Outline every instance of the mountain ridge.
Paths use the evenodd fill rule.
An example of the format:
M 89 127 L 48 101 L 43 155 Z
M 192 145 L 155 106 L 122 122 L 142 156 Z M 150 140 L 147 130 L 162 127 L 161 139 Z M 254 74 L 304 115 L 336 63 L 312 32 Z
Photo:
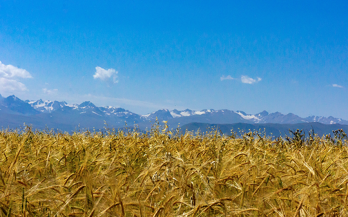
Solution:
M 242 111 L 234 111 L 226 109 L 215 110 L 213 109 L 205 109 L 198 111 L 188 109 L 182 110 L 178 110 L 160 109 L 146 115 L 139 115 L 123 108 L 108 106 L 99 107 L 88 100 L 80 104 L 69 104 L 64 101 L 34 100 L 22 100 L 13 95 L 6 97 L 0 96 L 0 127 L 17 127 L 23 123 L 32 124 L 36 127 L 41 129 L 45 127 L 56 128 L 62 127 L 62 130 L 70 130 L 75 128 L 79 125 L 84 128 L 101 128 L 105 127 L 105 122 L 111 127 L 123 127 L 126 122 L 130 124 L 137 124 L 141 129 L 149 128 L 156 119 L 161 122 L 168 121 L 168 125 L 175 127 L 195 122 L 211 124 L 233 124 L 237 123 L 254 124 L 289 124 L 310 123 L 335 124 L 348 125 L 348 121 L 330 116 L 329 117 L 317 116 L 310 116 L 303 118 L 292 113 L 287 114 L 283 114 L 279 112 L 270 113 L 265 111 L 255 114 L 248 114 Z M 9 114 L 12 119 L 6 118 Z

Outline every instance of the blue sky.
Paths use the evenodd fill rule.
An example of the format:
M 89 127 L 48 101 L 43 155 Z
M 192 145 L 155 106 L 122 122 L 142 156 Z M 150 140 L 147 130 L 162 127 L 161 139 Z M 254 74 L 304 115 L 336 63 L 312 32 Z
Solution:
M 221 109 L 242 110 L 248 113 L 256 113 L 266 110 L 270 112 L 294 113 L 303 117 L 311 115 L 333 116 L 348 119 L 348 5 L 347 1 L 157 1 L 0 1 L 0 95 L 7 96 L 13 94 L 23 99 L 47 99 L 78 103 L 89 100 L 100 106 L 109 105 L 122 107 L 141 114 L 145 114 L 162 108 L 175 109 Z

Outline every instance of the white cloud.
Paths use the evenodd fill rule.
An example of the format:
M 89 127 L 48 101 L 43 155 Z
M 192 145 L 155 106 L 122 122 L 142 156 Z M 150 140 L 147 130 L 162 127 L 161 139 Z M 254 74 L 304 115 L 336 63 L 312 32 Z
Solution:
M 114 69 L 111 68 L 106 70 L 98 66 L 94 69 L 96 69 L 96 71 L 94 75 L 93 74 L 94 79 L 100 79 L 104 81 L 111 79 L 112 79 L 113 83 L 118 83 L 118 77 L 117 75 L 118 73 L 119 72 Z
M 241 82 L 247 84 L 253 84 L 258 82 L 262 80 L 262 79 L 258 77 L 255 79 L 251 78 L 247 76 L 243 76 L 245 75 L 241 76 Z
M 2 92 L 6 92 L 19 91 L 27 91 L 27 90 L 26 86 L 22 83 L 18 81 L 11 79 L 5 78 L 1 78 L 0 76 L 0 91 Z
M 44 88 L 42 89 L 45 94 L 53 94 L 58 92 L 58 89 L 54 89 L 50 90 L 46 88 Z
M 249 77 L 244 75 L 242 75 L 240 79 L 236 78 L 231 77 L 233 76 L 227 75 L 229 76 L 224 76 L 220 77 L 220 79 L 221 81 L 226 80 L 239 80 L 243 83 L 248 84 L 253 84 L 261 81 L 262 79 L 258 77 L 255 79 Z
M 343 86 L 336 84 L 332 84 L 333 87 L 339 88 L 343 88 Z
M 234 78 L 229 75 L 228 76 L 224 76 L 220 77 L 220 79 L 221 81 L 226 80 L 232 80 L 236 79 Z
M 21 69 L 16 67 L 12 65 L 7 65 L 3 64 L 0 60 L 0 76 L 6 78 L 12 78 L 16 77 L 23 78 L 32 78 L 31 74 L 27 71 L 25 69 Z
M 3 64 L 0 60 L 0 92 L 5 92 L 12 93 L 15 91 L 26 91 L 28 90 L 24 84 L 18 81 L 18 78 L 32 78 L 31 74 L 27 71 L 24 69 L 19 68 L 12 65 L 7 65 Z

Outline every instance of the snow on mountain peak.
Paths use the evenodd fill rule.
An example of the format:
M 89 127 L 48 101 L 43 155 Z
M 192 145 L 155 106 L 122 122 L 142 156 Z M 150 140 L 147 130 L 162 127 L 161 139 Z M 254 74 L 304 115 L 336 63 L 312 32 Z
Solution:
M 172 111 L 170 113 L 174 119 L 175 118 L 181 117 L 181 115 L 176 113 Z M 144 115 L 144 118 L 146 116 L 147 118 L 150 114 L 147 115 Z
M 190 116 L 192 114 L 186 111 L 184 111 L 180 113 L 182 117 L 183 116 Z
M 108 117 L 123 118 L 126 120 L 133 120 L 140 121 L 153 120 L 157 118 L 160 120 L 167 120 L 179 118 L 190 120 L 194 120 L 203 121 L 210 120 L 212 123 L 227 120 L 230 122 L 239 121 L 237 122 L 258 123 L 282 123 L 286 124 L 297 123 L 318 122 L 324 124 L 348 124 L 348 121 L 337 118 L 331 116 L 327 117 L 319 116 L 310 116 L 305 119 L 291 113 L 285 115 L 279 112 L 269 113 L 266 110 L 256 114 L 247 114 L 243 111 L 219 110 L 210 109 L 196 110 L 184 109 L 186 110 L 175 110 L 161 109 L 145 115 L 138 115 L 122 108 L 118 108 L 111 106 L 98 107 L 89 101 L 84 102 L 79 105 L 77 104 L 69 104 L 65 102 L 52 101 L 48 100 L 29 100 L 23 101 L 13 95 L 0 101 L 0 106 L 8 107 L 14 111 L 29 111 L 34 114 L 40 113 L 49 113 L 53 114 L 57 111 L 61 114 L 72 112 L 71 115 L 77 114 L 96 115 L 103 117 L 107 116 Z M 203 116 L 201 120 L 199 116 Z M 196 116 L 191 118 L 190 116 Z
M 150 114 L 142 115 L 140 116 L 146 118 L 147 118 L 153 113 L 148 113 Z
M 14 95 L 9 96 L 6 98 L 11 99 L 14 101 L 21 100 L 19 98 Z
M 247 120 L 253 120 L 257 122 L 260 121 L 260 118 L 254 115 L 246 114 L 245 112 L 237 111 L 238 112 L 234 112 L 239 115 L 244 119 Z
M 205 111 L 195 111 L 194 114 L 198 115 L 202 115 L 206 113 Z

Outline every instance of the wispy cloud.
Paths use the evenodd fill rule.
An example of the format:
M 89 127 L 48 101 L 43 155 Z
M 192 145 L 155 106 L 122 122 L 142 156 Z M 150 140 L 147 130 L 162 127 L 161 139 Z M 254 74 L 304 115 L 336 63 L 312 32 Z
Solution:
M 231 77 L 233 76 L 227 75 L 229 76 L 224 76 L 220 77 L 221 82 L 222 81 L 227 80 L 237 80 L 242 82 L 243 83 L 248 84 L 252 84 L 260 82 L 262 79 L 259 77 L 258 77 L 255 79 L 252 78 L 244 75 L 242 75 L 240 79 L 236 78 Z
M 230 76 L 231 75 L 225 76 L 224 75 L 221 77 L 220 78 L 221 81 L 226 80 L 232 80 L 236 79 Z
M 85 95 L 81 98 L 85 98 L 85 100 L 99 101 L 102 104 L 115 104 L 132 106 L 143 107 L 155 109 L 166 108 L 168 108 L 168 106 L 164 104 L 158 104 L 140 100 L 136 100 L 123 98 L 119 98 L 102 96 L 98 96 L 90 94 L 86 94 L 88 95 Z
M 96 106 L 110 106 L 121 107 L 136 113 L 141 114 L 146 114 L 155 110 L 162 109 L 170 109 L 170 110 L 174 109 L 183 110 L 187 108 L 177 103 L 173 104 L 166 101 L 157 102 L 153 102 L 141 100 L 134 99 L 120 98 L 101 95 L 87 94 L 73 94 L 65 92 L 59 89 L 59 94 L 54 95 L 54 100 L 60 101 L 64 101 L 68 102 L 72 104 L 79 104 L 84 101 L 89 101 L 93 102 Z
M 244 76 L 245 75 L 241 76 L 241 82 L 247 84 L 252 84 L 260 82 L 262 79 L 258 77 L 256 79 L 250 78 L 252 77 Z
M 3 64 L 0 60 L 0 76 L 6 78 L 12 78 L 16 77 L 21 78 L 32 78 L 31 74 L 27 71 L 24 69 L 19 68 L 12 65 L 7 65 Z
M 345 88 L 343 86 L 336 84 L 332 84 L 332 87 L 341 88 Z
M 52 90 L 45 88 L 41 89 L 43 90 L 44 94 L 48 94 L 48 95 L 57 93 L 58 91 L 58 89 L 50 89 Z
M 96 69 L 96 71 L 94 75 L 93 74 L 94 79 L 101 79 L 103 81 L 108 81 L 106 80 L 112 79 L 113 83 L 118 83 L 118 71 L 112 68 L 108 69 L 107 70 L 102 68 L 98 66 L 94 69 Z
M 0 92 L 5 92 L 22 91 L 27 91 L 27 90 L 26 86 L 22 83 L 13 79 L 4 78 L 0 77 Z

